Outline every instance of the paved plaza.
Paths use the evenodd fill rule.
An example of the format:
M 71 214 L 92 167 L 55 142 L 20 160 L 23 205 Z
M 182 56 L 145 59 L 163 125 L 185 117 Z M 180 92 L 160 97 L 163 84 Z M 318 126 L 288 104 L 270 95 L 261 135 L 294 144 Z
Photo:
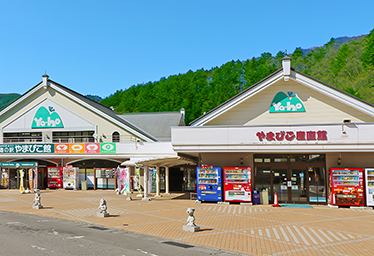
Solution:
M 248 205 L 207 203 L 197 204 L 194 200 L 190 200 L 183 194 L 172 194 L 152 199 L 152 201 L 144 201 L 132 194 L 133 201 L 126 200 L 126 195 L 116 195 L 113 190 L 80 191 L 62 190 L 41 190 L 41 202 L 45 209 L 32 209 L 34 194 L 20 194 L 18 190 L 0 190 L 0 210 L 10 211 L 61 218 L 121 229 L 164 238 L 183 243 L 195 244 L 251 255 L 372 255 L 374 246 L 374 211 L 370 208 L 358 208 L 352 209 L 346 208 L 332 209 L 327 206 L 313 206 L 313 208 L 298 208 L 290 207 L 274 208 L 269 205 Z M 186 224 L 187 216 L 186 211 L 189 206 L 195 208 L 196 224 L 200 226 L 201 230 L 195 233 L 183 231 L 182 226 Z M 104 218 L 96 217 L 101 197 L 106 200 L 110 217 Z

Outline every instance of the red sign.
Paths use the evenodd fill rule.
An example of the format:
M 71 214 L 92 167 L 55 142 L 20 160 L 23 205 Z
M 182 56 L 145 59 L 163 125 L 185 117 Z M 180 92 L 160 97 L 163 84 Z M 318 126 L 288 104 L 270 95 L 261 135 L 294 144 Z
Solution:
M 327 139 L 327 131 L 323 130 L 318 130 L 320 131 L 296 131 L 298 132 L 290 131 L 285 131 L 273 132 L 271 131 L 266 133 L 262 131 L 261 132 L 257 132 L 256 135 L 260 141 L 266 140 L 267 141 L 292 141 L 296 139 L 298 141 L 326 141 Z
M 89 144 L 85 144 L 85 153 L 100 153 L 100 144 L 98 143 L 87 143 Z

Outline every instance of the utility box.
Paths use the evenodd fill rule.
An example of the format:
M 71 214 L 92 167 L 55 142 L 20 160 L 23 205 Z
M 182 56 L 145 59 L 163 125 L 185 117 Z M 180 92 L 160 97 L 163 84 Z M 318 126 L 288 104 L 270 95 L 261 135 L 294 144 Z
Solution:
M 87 181 L 86 180 L 82 180 L 81 183 L 81 190 L 87 190 Z
M 268 191 L 268 189 L 263 189 L 260 193 L 260 203 L 266 205 L 264 204 L 269 204 Z

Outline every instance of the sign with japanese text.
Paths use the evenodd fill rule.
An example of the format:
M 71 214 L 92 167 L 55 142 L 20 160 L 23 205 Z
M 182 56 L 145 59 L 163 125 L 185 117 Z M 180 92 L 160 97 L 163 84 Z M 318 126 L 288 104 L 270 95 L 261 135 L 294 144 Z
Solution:
M 326 141 L 328 140 L 327 135 L 327 131 L 323 130 L 320 130 L 316 131 L 275 131 L 277 132 L 270 131 L 265 133 L 264 131 L 257 132 L 256 135 L 257 136 L 259 141 L 270 141 L 268 142 L 275 141 L 289 141 L 289 142 L 294 140 L 301 141 Z
M 38 143 L 34 144 L 0 144 L 0 154 L 85 154 L 83 153 L 89 154 L 112 153 L 116 153 L 116 143 L 68 143 L 46 144 L 41 144 Z
M 34 167 L 38 164 L 34 162 L 29 163 L 31 162 L 3 162 L 0 164 L 2 168 L 3 167 L 13 167 L 17 168 L 22 167 Z
M 86 143 L 85 146 L 85 153 L 100 153 L 100 143 Z
M 116 153 L 116 144 L 114 143 L 100 143 L 100 153 Z
M 54 145 L 52 144 L 0 144 L 0 154 L 4 153 L 9 154 L 15 154 L 20 153 L 24 154 L 27 153 L 31 154 L 36 153 L 34 154 L 47 153 L 54 153 Z
M 72 143 L 74 144 L 70 144 L 70 148 L 69 153 L 85 153 L 85 148 L 84 143 Z
M 69 153 L 70 147 L 68 143 L 65 143 L 61 144 L 55 144 L 55 153 Z

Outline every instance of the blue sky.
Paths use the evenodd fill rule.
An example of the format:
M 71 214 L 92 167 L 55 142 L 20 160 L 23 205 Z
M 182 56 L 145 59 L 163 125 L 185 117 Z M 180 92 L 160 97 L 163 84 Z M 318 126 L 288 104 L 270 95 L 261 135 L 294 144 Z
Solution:
M 66 0 L 32 1 L 0 0 L 0 93 L 18 93 L 22 94 L 41 81 L 45 70 L 51 79 L 82 94 L 92 94 L 105 97 L 121 89 L 125 89 L 133 85 L 159 80 L 160 78 L 202 68 L 209 69 L 232 60 L 244 60 L 259 56 L 264 52 L 269 52 L 274 55 L 281 50 L 291 53 L 297 47 L 307 48 L 315 46 L 321 46 L 329 41 L 331 37 L 352 36 L 367 34 L 374 28 L 374 0 L 362 1 L 287 1 L 217 0 L 211 1 L 197 0 L 179 1 L 147 0 L 126 1 Z

